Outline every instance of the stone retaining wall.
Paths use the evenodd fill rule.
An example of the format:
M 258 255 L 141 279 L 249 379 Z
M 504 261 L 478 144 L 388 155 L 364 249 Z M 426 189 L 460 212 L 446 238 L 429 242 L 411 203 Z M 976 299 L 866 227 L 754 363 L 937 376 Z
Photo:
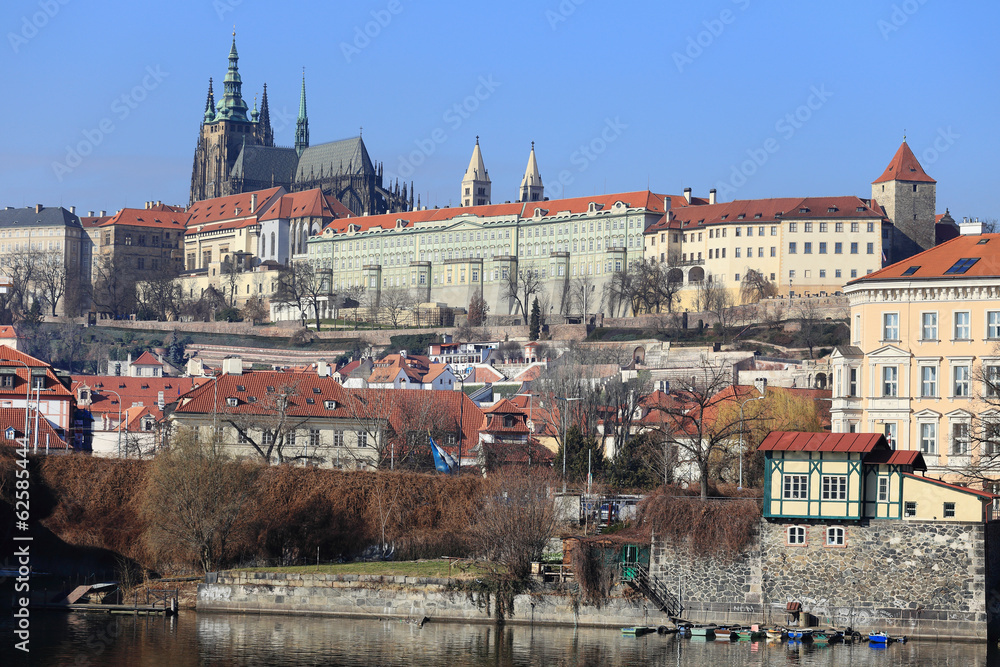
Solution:
M 483 593 L 462 591 L 453 580 L 417 577 L 361 575 L 331 575 L 239 572 L 219 574 L 215 582 L 198 585 L 197 611 L 308 614 L 378 618 L 424 619 L 469 622 L 495 622 L 492 603 Z M 572 592 L 537 592 L 515 596 L 513 612 L 505 619 L 510 623 L 528 623 L 610 627 L 665 624 L 669 620 L 642 597 L 618 595 L 600 607 L 578 604 Z
M 788 602 L 800 602 L 802 611 L 816 617 L 818 625 L 850 626 L 860 631 L 880 630 L 917 637 L 953 637 L 986 640 L 988 622 L 987 593 L 995 587 L 998 573 L 988 565 L 988 546 L 998 544 L 997 531 L 990 525 L 940 522 L 874 521 L 867 525 L 844 524 L 845 545 L 826 546 L 826 524 L 808 525 L 805 546 L 786 544 L 786 524 L 762 522 L 757 540 L 735 559 L 692 556 L 682 547 L 657 543 L 652 552 L 650 572 L 682 599 L 683 617 L 695 621 L 784 623 L 791 619 L 786 612 Z

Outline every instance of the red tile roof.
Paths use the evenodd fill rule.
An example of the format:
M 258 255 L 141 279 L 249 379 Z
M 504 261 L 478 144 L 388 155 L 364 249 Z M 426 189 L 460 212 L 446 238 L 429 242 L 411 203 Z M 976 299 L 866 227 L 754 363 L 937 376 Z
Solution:
M 469 384 L 501 382 L 506 379 L 503 374 L 491 367 L 480 365 L 476 365 L 472 367 L 472 373 L 464 378 L 464 382 Z
M 91 390 L 91 405 L 88 409 L 94 414 L 117 413 L 119 409 L 119 399 L 112 391 L 121 396 L 121 407 L 123 411 L 130 409 L 135 403 L 151 407 L 159 419 L 158 401 L 159 392 L 163 391 L 165 404 L 169 404 L 177 400 L 179 396 L 210 380 L 205 378 L 147 377 L 133 377 L 73 375 L 71 387 L 75 396 L 80 388 L 86 387 Z
M 183 231 L 186 227 L 189 216 L 185 211 L 176 212 L 172 211 L 154 211 L 146 209 L 125 208 L 114 215 L 100 223 L 99 227 L 108 227 L 116 225 L 157 228 L 161 229 Z
M 179 397 L 175 411 L 184 414 L 209 414 L 215 412 L 229 414 L 252 414 L 263 415 L 273 413 L 278 395 L 284 390 L 290 389 L 288 415 L 297 416 L 351 417 L 359 412 L 356 405 L 347 405 L 350 398 L 343 387 L 329 376 L 319 377 L 316 372 L 295 373 L 279 371 L 246 371 L 241 374 L 224 374 L 212 379 Z M 324 400 L 333 400 L 337 403 L 335 409 L 326 409 Z M 237 406 L 230 406 L 227 401 L 230 397 L 237 400 Z
M 259 217 L 261 221 L 267 220 L 301 218 L 308 217 L 323 218 L 331 220 L 352 215 L 351 211 L 342 204 L 335 198 L 325 196 L 320 189 L 313 189 L 283 195 Z
M 21 408 L 0 408 L 0 445 L 20 446 L 16 438 L 24 438 L 24 426 L 25 410 Z M 59 433 L 44 416 L 44 414 L 37 414 L 37 421 L 38 445 L 40 450 L 44 450 L 47 438 L 49 448 L 58 448 L 63 449 L 67 448 L 67 443 Z M 35 440 L 36 422 L 36 413 L 35 409 L 30 409 L 28 414 L 29 420 L 29 429 L 32 444 Z M 7 439 L 6 432 L 8 428 L 15 428 L 15 439 Z
M 256 223 L 258 218 L 268 210 L 278 196 L 285 193 L 284 188 L 276 187 L 264 190 L 204 200 L 193 204 L 189 210 L 188 234 L 204 231 L 213 231 L 221 229 L 236 228 Z M 256 211 L 250 211 L 251 195 L 256 195 L 257 205 Z
M 868 433 L 811 433 L 772 431 L 763 441 L 758 448 L 759 451 L 809 451 L 863 453 L 871 452 L 879 443 L 888 448 L 883 435 Z
M 597 204 L 599 209 L 607 210 L 619 200 L 632 208 L 644 208 L 653 213 L 664 213 L 664 196 L 671 200 L 671 209 L 689 206 L 683 196 L 656 194 L 648 190 L 535 202 L 519 202 L 481 206 L 432 209 L 339 219 L 326 228 L 331 233 L 341 233 L 347 231 L 348 225 L 358 225 L 362 231 L 376 228 L 391 229 L 396 227 L 398 219 L 409 225 L 420 222 L 445 221 L 463 217 L 519 216 L 525 219 L 532 218 L 536 209 L 541 209 L 541 217 L 549 217 L 561 213 L 585 213 L 591 203 Z M 693 199 L 691 204 L 702 203 L 705 200 Z
M 874 450 L 867 455 L 863 461 L 867 464 L 879 464 L 911 466 L 915 469 L 920 470 L 926 470 L 927 467 L 920 452 L 915 450 Z
M 915 281 L 923 279 L 1000 277 L 1000 234 L 983 234 L 981 235 L 961 235 L 901 261 L 876 271 L 863 277 L 848 282 L 847 286 L 882 280 L 898 280 Z M 979 259 L 964 272 L 957 274 L 945 273 L 961 259 Z M 914 267 L 918 267 L 908 275 L 902 275 Z
M 875 203 L 869 204 L 855 196 L 835 196 L 831 197 L 793 197 L 746 200 L 736 200 L 731 202 L 671 209 L 670 214 L 647 228 L 645 234 L 653 234 L 672 229 L 683 229 L 720 224 L 736 223 L 749 225 L 771 223 L 786 219 L 794 220 L 824 218 L 850 219 L 857 218 L 871 219 L 884 217 L 884 211 Z
M 16 339 L 18 337 L 16 331 L 13 326 L 5 325 L 0 326 L 0 339 L 8 338 L 6 339 L 12 338 Z
M 45 362 L 13 349 L 5 345 L 0 345 L 0 367 L 13 367 L 17 377 L 27 383 L 29 375 L 28 369 L 45 368 L 47 381 L 42 397 L 66 399 L 72 398 L 72 393 L 61 382 L 50 365 Z M 13 388 L 0 388 L 0 397 L 19 397 L 23 399 L 25 395 L 26 385 L 17 382 Z M 16 362 L 22 362 L 28 366 L 27 368 Z
M 163 364 L 154 356 L 148 351 L 144 351 L 137 359 L 132 362 L 132 365 L 155 366 L 163 366 Z
M 99 226 L 110 220 L 113 216 L 95 216 L 89 217 L 85 216 L 79 218 L 82 226 L 85 228 L 91 228 Z
M 904 140 L 881 176 L 875 180 L 873 184 L 896 180 L 908 182 L 921 182 L 936 183 L 935 179 L 926 174 L 908 145 Z

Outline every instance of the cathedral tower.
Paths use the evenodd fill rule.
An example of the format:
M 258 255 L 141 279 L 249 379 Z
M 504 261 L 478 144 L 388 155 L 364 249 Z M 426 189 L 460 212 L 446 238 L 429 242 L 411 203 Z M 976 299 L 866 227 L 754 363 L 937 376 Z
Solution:
M 221 99 L 215 103 L 212 79 L 210 79 L 207 101 L 194 158 L 190 198 L 191 203 L 205 199 L 233 194 L 230 178 L 232 169 L 244 145 L 273 146 L 273 134 L 270 124 L 266 87 L 261 102 L 261 111 L 256 109 L 248 115 L 248 107 L 242 96 L 242 82 L 238 69 L 238 56 L 234 32 L 232 45 L 228 57 L 229 62 Z
M 298 156 L 301 157 L 302 153 L 309 145 L 309 139 L 308 120 L 306 110 L 306 95 L 304 73 L 303 68 L 302 82 L 300 98 L 299 112 L 296 124 L 295 143 L 295 149 Z
M 532 142 L 528 162 L 524 176 L 522 180 L 519 192 L 519 201 L 525 202 L 542 201 L 544 198 L 544 191 L 541 177 L 537 165 L 534 148 L 534 142 Z
M 462 182 L 462 206 L 468 206 L 487 205 L 491 203 L 491 184 L 488 173 L 485 167 L 479 144 L 479 137 L 477 136 L 475 145 L 469 165 Z
M 884 248 L 888 262 L 895 262 L 927 249 L 935 245 L 936 181 L 925 172 L 903 137 L 903 142 L 880 177 L 872 182 L 872 199 L 884 208 L 886 216 L 893 224 L 892 242 Z

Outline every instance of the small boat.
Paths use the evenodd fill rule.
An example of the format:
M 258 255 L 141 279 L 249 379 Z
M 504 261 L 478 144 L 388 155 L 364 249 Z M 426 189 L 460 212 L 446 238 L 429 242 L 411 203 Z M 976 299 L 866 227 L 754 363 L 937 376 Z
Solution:
M 623 635 L 630 636 L 641 636 L 656 631 L 656 629 L 646 627 L 638 626 L 632 626 L 628 627 L 623 627 L 621 631 Z
M 692 637 L 714 638 L 715 634 L 716 626 L 712 625 L 696 625 L 691 627 L 690 631 Z
M 739 640 L 754 640 L 762 638 L 767 634 L 759 630 L 743 628 L 736 632 Z
M 789 638 L 805 642 L 812 641 L 813 637 L 814 631 L 810 629 L 790 629 L 788 634 Z
M 770 628 L 766 630 L 767 639 L 772 640 L 779 641 L 788 638 L 788 631 L 783 628 Z
M 895 637 L 891 637 L 887 632 L 874 632 L 869 634 L 868 638 L 870 644 L 885 644 L 898 642 L 899 643 L 904 643 L 908 640 L 905 636 Z
M 821 631 L 819 632 L 813 633 L 813 639 L 814 643 L 819 644 L 825 645 L 830 643 L 831 636 L 825 632 Z

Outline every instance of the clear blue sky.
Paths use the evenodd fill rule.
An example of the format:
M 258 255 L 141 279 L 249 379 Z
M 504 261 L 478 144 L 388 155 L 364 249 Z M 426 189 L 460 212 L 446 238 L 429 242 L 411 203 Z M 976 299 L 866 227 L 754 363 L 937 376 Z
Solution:
M 1000 3 L 921 0 L 765 3 L 761 0 L 619 3 L 579 0 L 506 1 L 494 3 L 389 1 L 276 3 L 259 0 L 180 0 L 168 3 L 67 0 L 8 0 L 0 11 L 4 126 L 0 148 L 0 206 L 40 203 L 112 210 L 153 200 L 186 204 L 194 149 L 210 75 L 219 93 L 235 23 L 244 95 L 250 105 L 266 81 L 277 143 L 292 145 L 301 68 L 306 67 L 311 143 L 353 136 L 361 125 L 369 152 L 391 175 L 406 174 L 426 205 L 457 205 L 461 179 L 477 134 L 493 183 L 493 202 L 515 199 L 533 139 L 547 195 L 555 196 L 560 173 L 567 197 L 647 188 L 677 195 L 688 185 L 700 196 L 719 186 L 723 198 L 854 194 L 865 197 L 907 132 L 908 143 L 938 183 L 938 209 L 960 216 L 1000 217 L 1000 188 L 996 188 L 998 93 Z M 81 146 L 88 154 L 77 159 L 67 148 Z

